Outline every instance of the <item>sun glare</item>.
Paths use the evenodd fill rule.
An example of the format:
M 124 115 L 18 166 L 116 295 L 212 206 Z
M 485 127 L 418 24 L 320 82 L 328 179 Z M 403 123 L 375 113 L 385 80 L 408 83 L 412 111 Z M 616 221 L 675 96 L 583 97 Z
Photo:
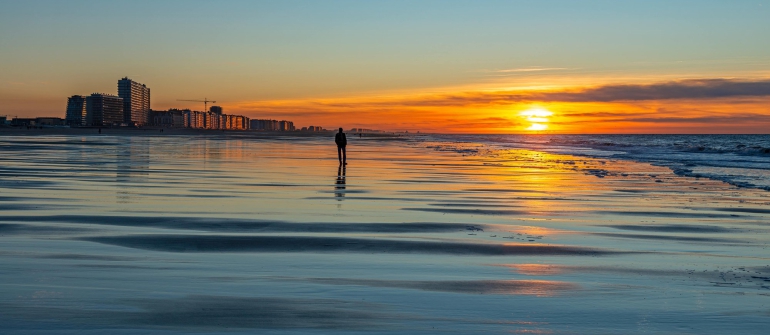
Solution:
M 526 130 L 533 131 L 539 131 L 546 130 L 548 127 L 549 117 L 553 115 L 553 112 L 540 108 L 533 108 L 520 113 L 521 116 L 526 118 L 531 124 Z
M 545 124 L 533 123 L 530 127 L 525 130 L 536 131 L 540 131 L 545 130 L 549 127 Z

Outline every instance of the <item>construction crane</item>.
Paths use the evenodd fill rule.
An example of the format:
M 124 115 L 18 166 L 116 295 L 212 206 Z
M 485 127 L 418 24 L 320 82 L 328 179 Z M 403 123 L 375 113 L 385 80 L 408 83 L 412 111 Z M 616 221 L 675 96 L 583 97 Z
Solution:
M 189 100 L 179 99 L 176 101 L 180 101 L 199 102 L 203 102 L 204 104 L 204 112 L 206 112 L 208 111 L 207 104 L 210 103 L 216 103 L 216 101 L 212 101 L 207 99 L 208 98 L 204 98 L 204 100 Z

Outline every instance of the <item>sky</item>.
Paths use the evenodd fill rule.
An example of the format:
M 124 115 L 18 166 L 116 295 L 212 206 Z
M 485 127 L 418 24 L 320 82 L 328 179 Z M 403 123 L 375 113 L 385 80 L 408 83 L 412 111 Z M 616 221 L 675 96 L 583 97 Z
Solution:
M 230 114 L 294 121 L 295 125 L 452 133 L 770 133 L 770 0 L 736 1 L 590 1 L 430 1 L 289 1 L 169 1 L 84 1 L 0 0 L 0 116 L 64 116 L 67 96 L 117 92 L 117 80 L 125 76 L 151 87 L 153 109 L 184 108 L 203 110 L 203 104 L 177 100 L 209 98 Z

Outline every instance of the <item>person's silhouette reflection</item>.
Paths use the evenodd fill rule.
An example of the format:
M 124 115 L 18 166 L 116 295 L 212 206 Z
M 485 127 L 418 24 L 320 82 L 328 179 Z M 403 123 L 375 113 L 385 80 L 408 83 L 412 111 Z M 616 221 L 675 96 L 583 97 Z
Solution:
M 340 201 L 345 197 L 346 179 L 345 181 L 346 175 L 346 169 L 344 165 L 340 165 L 338 169 L 338 173 L 337 178 L 335 184 L 335 197 Z

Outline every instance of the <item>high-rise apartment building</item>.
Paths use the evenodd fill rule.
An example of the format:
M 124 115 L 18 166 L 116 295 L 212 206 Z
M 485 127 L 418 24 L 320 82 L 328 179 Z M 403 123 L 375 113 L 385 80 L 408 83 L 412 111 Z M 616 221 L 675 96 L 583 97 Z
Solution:
M 97 93 L 94 93 L 86 98 L 86 124 L 93 126 L 107 126 L 118 125 L 124 122 L 124 102 L 122 98 L 114 95 Z
M 211 106 L 209 109 L 210 112 L 215 114 L 222 115 L 223 113 L 223 108 L 220 106 Z
M 86 119 L 87 115 L 86 110 L 86 97 L 79 95 L 74 95 L 68 98 L 67 107 L 65 116 L 66 124 L 73 126 L 82 126 L 86 125 Z
M 132 80 L 127 77 L 124 77 L 118 81 L 118 96 L 123 99 L 123 107 L 124 119 L 123 121 L 129 124 L 144 125 L 148 123 L 149 119 L 150 103 L 150 89 L 143 84 L 141 84 Z
M 295 129 L 293 122 L 291 121 L 290 121 L 283 120 L 278 122 L 279 125 L 277 130 L 284 131 L 294 131 Z

